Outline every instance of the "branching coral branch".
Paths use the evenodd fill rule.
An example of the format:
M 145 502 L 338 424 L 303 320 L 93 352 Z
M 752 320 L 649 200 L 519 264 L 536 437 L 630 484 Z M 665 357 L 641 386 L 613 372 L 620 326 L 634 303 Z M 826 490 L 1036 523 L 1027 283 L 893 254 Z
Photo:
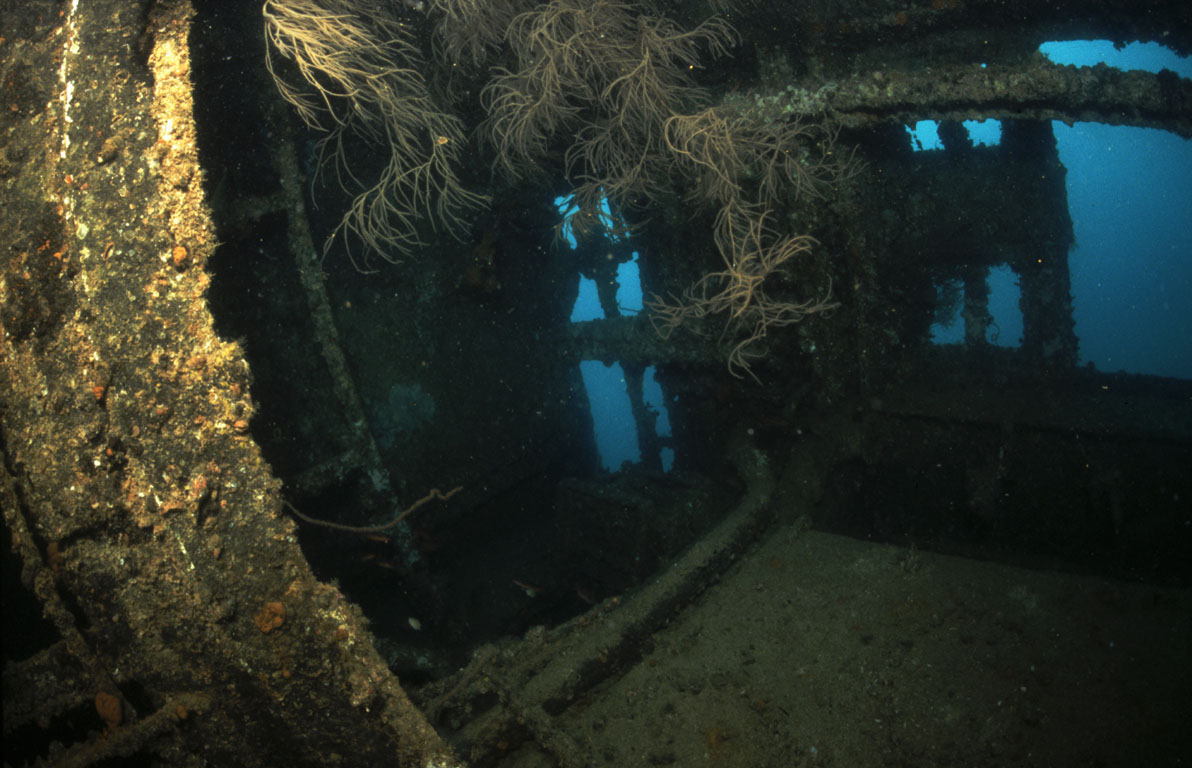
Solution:
M 483 129 L 497 152 L 496 166 L 503 172 L 523 177 L 534 171 L 557 143 L 564 146 L 564 165 L 578 198 L 585 200 L 607 197 L 619 205 L 636 198 L 651 199 L 666 186 L 670 167 L 663 143 L 663 125 L 670 115 L 697 105 L 702 94 L 691 82 L 689 72 L 699 64 L 702 50 L 721 56 L 735 41 L 735 34 L 725 22 L 712 18 L 687 31 L 667 18 L 640 14 L 632 5 L 614 0 L 552 0 L 513 18 L 506 36 L 517 66 L 502 71 L 485 86 L 482 96 L 488 115 Z
M 740 379 L 746 374 L 757 380 L 750 363 L 760 356 L 757 345 L 771 329 L 787 326 L 838 305 L 830 299 L 830 286 L 824 296 L 804 301 L 783 301 L 773 298 L 767 291 L 767 280 L 778 273 L 791 260 L 810 251 L 816 240 L 808 236 L 781 236 L 767 229 L 765 216 L 731 203 L 720 209 L 715 228 L 715 237 L 727 268 L 704 275 L 686 290 L 681 298 L 672 297 L 670 302 L 656 295 L 646 303 L 654 329 L 663 339 L 669 339 L 678 328 L 685 327 L 697 333 L 704 333 L 702 321 L 710 316 L 725 316 L 719 339 L 730 346 L 727 355 L 728 370 Z
M 715 204 L 719 207 L 712 238 L 727 268 L 702 276 L 680 296 L 668 301 L 657 296 L 647 304 L 656 331 L 666 339 L 681 325 L 701 333 L 701 321 L 710 315 L 726 315 L 721 341 L 729 341 L 728 366 L 733 376 L 754 375 L 749 363 L 759 355 L 757 343 L 773 328 L 786 326 L 833 307 L 829 291 L 823 297 L 800 302 L 778 301 L 766 293 L 766 282 L 790 260 L 810 250 L 815 241 L 808 235 L 795 236 L 772 231 L 766 223 L 770 210 L 784 198 L 825 197 L 830 186 L 849 178 L 860 170 L 851 155 L 836 154 L 836 133 L 830 126 L 812 127 L 795 120 L 784 122 L 762 122 L 724 108 L 711 108 L 691 114 L 673 114 L 664 123 L 664 140 L 678 175 L 693 181 L 688 197 L 695 205 Z
M 428 15 L 437 19 L 434 31 L 434 44 L 437 55 L 454 67 L 465 67 L 470 72 L 477 72 L 491 60 L 500 49 L 513 18 L 533 7 L 535 0 L 430 0 Z
M 695 177 L 696 183 L 691 196 L 694 200 L 724 204 L 741 199 L 746 182 L 756 189 L 757 200 L 777 201 L 785 190 L 792 190 L 794 197 L 824 198 L 831 186 L 852 178 L 861 168 L 851 153 L 838 152 L 836 140 L 838 130 L 829 125 L 810 125 L 799 120 L 766 123 L 744 117 L 722 106 L 691 114 L 673 114 L 665 123 L 665 142 L 681 172 Z
M 775 299 L 775 276 L 812 247 L 813 239 L 770 228 L 769 217 L 798 198 L 825 197 L 831 186 L 856 172 L 851 156 L 837 155 L 833 129 L 792 120 L 768 121 L 728 106 L 711 107 L 690 74 L 709 56 L 725 56 L 738 40 L 735 30 L 715 16 L 687 29 L 658 13 L 664 3 L 636 0 L 430 0 L 437 55 L 467 70 L 466 81 L 489 74 L 479 98 L 486 115 L 479 130 L 493 152 L 493 171 L 518 179 L 561 168 L 574 193 L 574 207 L 559 229 L 577 237 L 605 234 L 625 220 L 620 212 L 647 209 L 681 185 L 693 210 L 718 210 L 712 236 L 725 268 L 702 276 L 678 298 L 651 302 L 655 327 L 666 337 L 682 325 L 696 330 L 711 314 L 726 318 L 721 334 L 733 375 L 751 374 L 750 363 L 768 332 L 834 306 L 828 297 L 799 301 Z M 329 131 L 320 149 L 333 160 L 344 185 L 362 188 L 336 230 L 386 256 L 418 246 L 418 219 L 450 232 L 463 228 L 462 214 L 483 200 L 460 185 L 452 171 L 464 142 L 459 119 L 436 108 L 421 72 L 424 65 L 408 27 L 391 5 L 355 0 L 265 0 L 266 30 L 272 52 L 295 63 L 302 87 L 292 86 L 270 66 L 281 90 L 308 123 Z M 347 162 L 343 139 L 356 133 L 388 153 L 371 182 L 360 182 Z
M 308 126 L 327 132 L 319 147 L 320 165 L 334 163 L 341 186 L 358 191 L 336 230 L 350 242 L 357 239 L 370 252 L 393 261 L 419 244 L 416 221 L 424 217 L 433 225 L 455 235 L 465 230 L 463 214 L 486 203 L 485 198 L 461 186 L 453 170 L 465 141 L 459 119 L 436 108 L 420 70 L 421 56 L 408 28 L 383 5 L 357 0 L 266 0 L 263 7 L 268 54 L 267 65 L 283 97 L 293 105 Z M 349 134 L 357 135 L 379 150 L 385 160 L 378 176 L 363 182 L 347 159 L 344 143 Z M 279 71 L 274 56 L 293 62 L 303 86 L 293 85 Z

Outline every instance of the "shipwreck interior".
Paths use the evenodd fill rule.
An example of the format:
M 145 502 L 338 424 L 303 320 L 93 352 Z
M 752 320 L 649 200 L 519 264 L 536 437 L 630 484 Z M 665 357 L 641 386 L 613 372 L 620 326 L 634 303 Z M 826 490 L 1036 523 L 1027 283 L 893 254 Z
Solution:
M 1103 370 L 1081 361 L 1068 260 L 1076 239 L 1052 121 L 1124 124 L 1192 138 L 1192 80 L 1176 74 L 1056 65 L 1037 52 L 1047 40 L 1157 41 L 1183 57 L 1192 52 L 1192 11 L 1186 3 L 977 0 L 799 2 L 442 0 L 424 2 L 146 0 L 0 1 L 0 232 L 0 447 L 4 463 L 4 765 L 495 765 L 1178 765 L 1192 745 L 1181 719 L 1192 671 L 1192 380 Z M 602 460 L 585 360 L 621 366 L 636 459 L 610 468 Z M 997 268 L 1013 272 L 1022 339 L 998 344 L 987 278 Z M 572 322 L 583 279 L 593 282 L 600 317 Z M 907 126 L 938 122 L 941 148 L 921 152 Z M 628 262 L 639 268 L 641 307 L 618 298 Z M 949 312 L 963 323 L 956 343 L 933 342 L 933 327 Z M 975 143 L 964 123 L 998 120 L 998 142 Z

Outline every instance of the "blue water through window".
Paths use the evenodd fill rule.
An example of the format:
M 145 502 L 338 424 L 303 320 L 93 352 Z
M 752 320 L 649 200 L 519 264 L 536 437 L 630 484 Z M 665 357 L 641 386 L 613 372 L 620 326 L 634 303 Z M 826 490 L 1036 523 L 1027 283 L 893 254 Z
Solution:
M 1017 276 L 1009 266 L 1003 264 L 991 268 L 986 282 L 989 290 L 988 305 L 990 320 L 987 328 L 985 341 L 996 346 L 1013 347 L 1021 346 L 1023 326 L 1022 316 L 1019 304 L 1021 293 Z M 931 341 L 937 344 L 954 344 L 963 343 L 965 339 L 965 329 L 961 314 L 960 301 L 950 307 L 951 311 L 947 317 L 938 317 L 931 327 Z M 963 289 L 957 280 L 950 283 L 949 288 L 957 292 L 958 297 L 963 297 Z
M 620 470 L 626 462 L 636 463 L 641 461 L 636 422 L 633 418 L 625 374 L 619 362 L 607 365 L 597 360 L 585 360 L 580 362 L 580 372 L 588 396 L 594 427 L 596 446 L 603 470 L 614 472 Z M 632 315 L 642 310 L 643 300 L 637 252 L 632 252 L 630 260 L 618 265 L 616 302 L 621 315 Z M 655 377 L 655 368 L 651 366 L 644 370 L 642 385 L 643 402 L 658 415 L 655 428 L 658 437 L 669 437 L 671 433 L 668 413 L 662 391 Z M 595 281 L 580 274 L 578 295 L 570 317 L 571 322 L 582 322 L 604 318 Z M 562 216 L 567 216 L 576 210 L 570 198 L 557 198 L 555 204 Z M 673 465 L 674 453 L 669 446 L 660 450 L 663 471 L 669 471 Z M 617 230 L 606 200 L 601 213 L 609 230 Z M 572 232 L 565 225 L 564 236 L 574 250 L 577 244 Z
M 905 126 L 906 132 L 909 134 L 914 151 L 942 150 L 944 146 L 938 135 L 939 122 L 932 120 L 917 121 L 913 126 Z M 1000 143 L 1001 135 L 1001 128 L 1000 121 L 993 119 L 986 120 L 966 120 L 962 122 L 974 146 L 995 146 Z
M 1053 122 L 1060 160 L 1068 170 L 1067 189 L 1076 241 L 1070 260 L 1074 315 L 1082 362 L 1091 362 L 1100 369 L 1192 378 L 1192 253 L 1192 141 L 1161 130 L 1090 123 L 1065 124 Z M 1131 43 L 1119 49 L 1110 41 L 1046 42 L 1039 51 L 1058 64 L 1093 66 L 1100 63 L 1127 70 L 1140 70 L 1157 73 L 1165 68 L 1184 78 L 1192 78 L 1192 61 L 1154 43 Z
M 579 278 L 579 293 L 572 309 L 570 319 L 572 323 L 589 321 L 603 318 L 604 314 L 599 302 L 596 284 L 594 280 L 581 276 Z
M 625 462 L 635 463 L 641 461 L 636 426 L 632 417 L 627 385 L 622 368 L 618 362 L 608 366 L 598 360 L 585 360 L 580 363 L 580 370 L 588 396 L 593 419 L 597 451 L 603 468 L 611 473 L 619 470 Z
M 1103 370 L 1192 378 L 1192 249 L 1192 141 L 1161 130 L 1083 122 L 1069 125 L 1056 121 L 1052 124 L 1060 160 L 1067 170 L 1067 195 L 1076 241 L 1069 258 L 1075 325 L 1081 360 Z M 1111 41 L 1080 41 L 1045 42 L 1038 50 L 1057 64 L 1077 66 L 1106 66 L 1157 73 L 1165 68 L 1184 78 L 1192 78 L 1192 62 L 1155 43 L 1132 43 L 1119 49 Z M 1021 317 L 1013 272 L 1003 267 L 989 273 L 992 342 L 1008 346 L 1017 344 L 1021 335 Z M 934 121 L 922 121 L 906 128 L 916 151 L 942 150 Z M 997 121 L 965 121 L 973 144 L 994 146 L 998 137 L 991 135 Z M 954 318 L 951 325 L 941 322 L 932 327 L 932 339 L 939 344 L 963 341 L 963 324 Z

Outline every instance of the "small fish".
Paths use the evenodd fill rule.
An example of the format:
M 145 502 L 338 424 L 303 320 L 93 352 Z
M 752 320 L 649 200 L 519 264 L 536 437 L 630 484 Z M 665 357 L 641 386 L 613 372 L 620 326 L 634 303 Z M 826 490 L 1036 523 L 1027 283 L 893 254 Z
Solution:
M 512 579 L 512 583 L 523 590 L 529 598 L 535 598 L 541 594 L 541 590 L 534 586 L 523 582 L 516 579 Z

